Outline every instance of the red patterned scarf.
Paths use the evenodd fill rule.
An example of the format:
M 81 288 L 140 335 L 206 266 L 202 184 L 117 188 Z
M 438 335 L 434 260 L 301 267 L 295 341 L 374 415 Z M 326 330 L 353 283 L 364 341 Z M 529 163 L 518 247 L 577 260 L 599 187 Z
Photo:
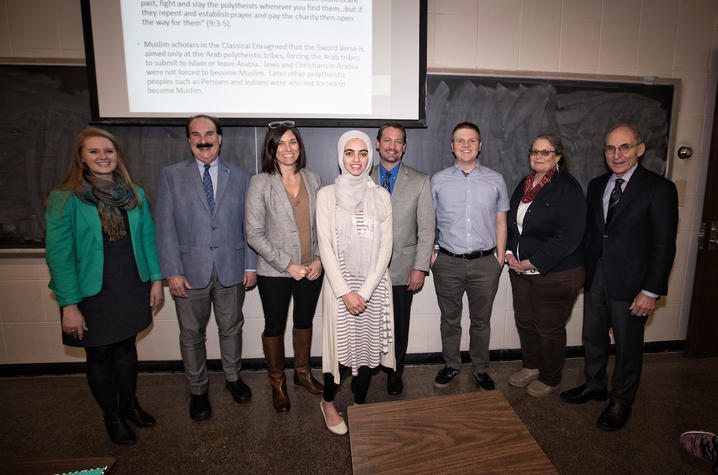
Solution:
M 536 196 L 545 184 L 549 182 L 554 174 L 558 170 L 557 166 L 546 172 L 537 185 L 532 187 L 533 182 L 536 175 L 535 171 L 533 171 L 525 178 L 524 184 L 523 195 L 521 201 L 524 203 L 528 203 L 533 201 Z

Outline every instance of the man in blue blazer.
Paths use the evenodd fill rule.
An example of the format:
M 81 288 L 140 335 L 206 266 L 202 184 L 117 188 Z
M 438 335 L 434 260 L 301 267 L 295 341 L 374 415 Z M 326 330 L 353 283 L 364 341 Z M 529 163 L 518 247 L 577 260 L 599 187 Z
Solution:
M 577 404 L 593 400 L 611 400 L 597 421 L 597 427 L 608 431 L 621 429 L 629 418 L 640 380 L 645 322 L 655 309 L 656 300 L 667 293 L 668 277 L 675 257 L 678 216 L 677 190 L 673 182 L 642 167 L 638 161 L 646 149 L 637 127 L 630 124 L 621 124 L 612 128 L 606 136 L 604 151 L 609 172 L 593 179 L 587 188 L 588 220 L 584 241 L 586 249 L 585 265 L 586 273 L 582 338 L 585 351 L 585 384 L 560 394 L 564 401 Z M 616 354 L 611 392 L 606 391 L 608 383 L 606 370 L 610 344 L 609 328 L 613 330 Z
M 168 280 L 171 293 L 174 297 L 180 329 L 180 347 L 191 396 L 189 414 L 194 421 L 211 417 L 211 407 L 208 397 L 208 378 L 206 364 L 205 333 L 212 306 L 218 328 L 221 360 L 227 386 L 237 404 L 251 400 L 251 390 L 240 378 L 244 292 L 256 284 L 256 254 L 247 246 L 244 228 L 245 195 L 248 188 L 249 174 L 241 168 L 218 159 L 223 135 L 218 119 L 204 114 L 189 119 L 185 128 L 193 158 L 161 169 L 157 185 L 156 226 L 158 256 L 163 277 Z

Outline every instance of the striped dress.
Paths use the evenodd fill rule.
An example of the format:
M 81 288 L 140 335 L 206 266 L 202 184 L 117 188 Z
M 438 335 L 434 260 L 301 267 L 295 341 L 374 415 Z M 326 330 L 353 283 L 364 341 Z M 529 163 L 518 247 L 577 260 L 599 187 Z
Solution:
M 351 367 L 353 376 L 357 376 L 359 367 L 364 366 L 375 368 L 380 364 L 381 354 L 389 351 L 389 344 L 391 340 L 391 320 L 390 307 L 392 290 L 388 284 L 387 273 L 385 272 L 367 303 L 365 310 L 361 314 L 353 315 L 348 312 L 341 298 L 337 299 L 337 342 L 339 362 L 344 366 Z M 340 268 L 344 279 L 352 291 L 358 291 L 364 282 L 364 278 L 349 273 L 346 268 L 343 252 L 340 251 L 338 257 Z M 369 229 L 363 218 L 363 214 L 360 212 L 354 215 L 353 223 L 358 233 L 368 233 Z

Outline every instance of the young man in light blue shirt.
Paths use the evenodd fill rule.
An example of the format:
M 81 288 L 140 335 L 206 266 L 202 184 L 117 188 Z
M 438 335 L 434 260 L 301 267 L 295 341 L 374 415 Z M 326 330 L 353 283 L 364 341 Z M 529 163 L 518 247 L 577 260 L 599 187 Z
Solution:
M 461 122 L 452 131 L 451 149 L 455 157 L 455 165 L 437 173 L 431 178 L 431 189 L 436 218 L 438 241 L 435 246 L 435 258 L 432 269 L 441 317 L 442 352 L 446 365 L 435 378 L 434 387 L 446 388 L 459 371 L 461 360 L 460 352 L 462 297 L 465 291 L 469 299 L 471 371 L 480 390 L 495 390 L 495 385 L 488 373 L 491 311 L 504 261 L 507 234 L 506 213 L 509 209 L 509 198 L 504 180 L 500 174 L 480 165 L 478 159 L 482 144 L 479 128 L 471 122 Z

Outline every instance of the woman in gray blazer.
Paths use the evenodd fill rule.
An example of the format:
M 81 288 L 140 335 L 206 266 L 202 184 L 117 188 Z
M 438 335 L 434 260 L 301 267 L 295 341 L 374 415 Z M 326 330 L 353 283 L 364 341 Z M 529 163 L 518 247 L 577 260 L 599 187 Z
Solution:
M 294 298 L 293 327 L 294 360 L 295 366 L 294 383 L 303 386 L 312 394 L 321 394 L 324 388 L 312 375 L 310 369 L 310 353 L 313 318 L 322 283 L 322 267 L 318 252 L 315 224 L 315 209 L 316 197 L 321 181 L 318 174 L 305 170 L 306 156 L 301 136 L 292 121 L 271 122 L 264 141 L 262 160 L 262 172 L 251 179 L 246 201 L 246 230 L 248 243 L 258 254 L 257 283 L 265 317 L 265 324 L 262 340 L 273 398 L 273 406 L 277 412 L 286 412 L 291 408 L 286 389 L 284 337 L 290 299 Z

